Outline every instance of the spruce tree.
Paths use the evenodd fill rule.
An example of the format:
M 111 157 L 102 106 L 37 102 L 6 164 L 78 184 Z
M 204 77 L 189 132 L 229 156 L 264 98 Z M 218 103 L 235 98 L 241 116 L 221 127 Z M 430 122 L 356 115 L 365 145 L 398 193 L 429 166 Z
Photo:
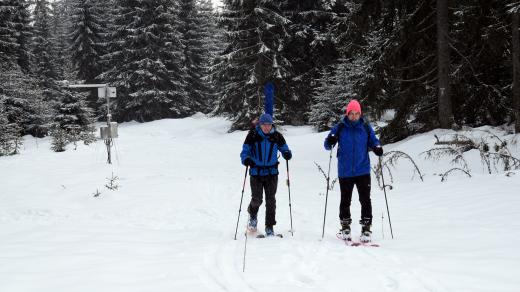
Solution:
M 55 61 L 53 57 L 54 48 L 53 46 L 50 22 L 51 20 L 51 13 L 49 3 L 47 0 L 35 0 L 35 7 L 33 12 L 34 16 L 34 26 L 33 24 L 34 32 L 32 42 L 33 49 L 31 50 L 34 57 L 34 72 L 41 81 L 42 86 L 48 89 L 55 87 L 55 81 L 58 76 L 55 67 Z M 48 91 L 48 98 L 53 94 Z
M 4 63 L 7 62 L 12 62 L 12 60 L 16 58 L 16 55 L 19 45 L 17 42 L 17 37 L 16 25 L 14 17 L 13 17 L 16 13 L 17 6 L 16 8 L 14 1 L 8 0 L 4 0 L 0 2 L 0 62 Z
M 94 124 L 95 121 L 91 110 L 87 105 L 84 95 L 80 94 L 73 94 L 70 92 L 65 92 L 62 94 L 63 98 L 56 106 L 55 110 L 56 114 L 51 127 L 52 145 L 52 149 L 57 152 L 65 151 L 65 146 L 69 143 L 73 143 L 76 147 L 78 141 L 83 141 L 85 145 L 87 145 L 95 141 L 95 137 L 93 133 L 95 129 Z
M 12 16 L 16 31 L 17 31 L 17 44 L 18 46 L 16 56 L 17 54 L 17 62 L 23 72 L 27 74 L 31 72 L 31 63 L 30 42 L 32 35 L 30 24 L 30 18 L 29 5 L 28 1 L 24 0 L 15 0 L 14 3 L 15 10 Z
M 163 118 L 184 117 L 194 112 L 194 102 L 186 95 L 186 70 L 183 65 L 182 45 L 180 35 L 176 29 L 180 26 L 174 14 L 178 9 L 175 2 L 170 0 L 135 1 L 133 0 L 118 0 L 117 4 L 118 10 L 114 24 L 116 28 L 113 37 L 113 45 L 110 53 L 105 56 L 105 63 L 110 67 L 99 77 L 117 86 L 118 90 L 118 96 L 115 109 L 117 119 L 121 121 L 135 120 L 140 122 Z
M 309 116 L 310 108 L 314 91 L 319 84 L 315 81 L 320 78 L 321 71 L 334 62 L 339 57 L 338 50 L 334 45 L 330 28 L 333 24 L 333 20 L 339 17 L 329 4 L 329 1 L 302 0 L 304 1 L 283 1 L 282 9 L 284 14 L 290 20 L 284 53 L 292 65 L 291 75 L 288 77 L 286 89 L 280 93 L 285 105 L 282 112 L 283 118 L 293 124 L 299 124 L 306 123 Z M 334 1 L 338 3 L 343 1 Z
M 73 75 L 73 70 L 72 57 L 69 50 L 70 44 L 69 32 L 72 26 L 71 12 L 72 0 L 61 0 L 52 2 L 51 6 L 52 8 L 52 15 L 50 27 L 51 27 L 51 38 L 54 50 L 53 57 L 57 77 L 57 80 L 71 80 L 76 78 Z
M 98 0 L 73 0 L 71 10 L 71 19 L 72 27 L 70 35 L 71 43 L 70 51 L 75 71 L 75 77 L 80 80 L 83 80 L 87 83 L 93 83 L 96 77 L 101 73 L 102 68 L 100 63 L 100 59 L 103 54 L 102 43 L 107 24 L 100 6 Z
M 68 36 L 70 43 L 67 50 L 71 57 L 74 79 L 79 80 L 85 83 L 98 83 L 97 76 L 103 72 L 102 56 L 106 54 L 107 30 L 110 25 L 111 20 L 109 14 L 112 8 L 107 7 L 106 1 L 94 0 L 70 0 L 70 20 L 71 24 Z M 90 107 L 95 110 L 97 117 L 102 115 L 100 108 L 104 105 L 104 101 L 99 100 L 97 89 L 91 90 L 87 99 Z
M 339 122 L 344 113 L 346 104 L 352 99 L 358 99 L 362 103 L 366 100 L 358 95 L 360 89 L 361 81 L 367 73 L 365 70 L 366 60 L 361 58 L 349 60 L 338 60 L 338 64 L 332 65 L 330 69 L 323 71 L 323 75 L 318 81 L 319 85 L 314 92 L 314 102 L 309 117 L 309 122 L 319 131 L 323 131 L 329 129 L 335 124 Z M 364 108 L 363 112 L 367 112 L 367 108 Z
M 39 87 L 37 81 L 29 75 L 24 74 L 18 64 L 14 63 L 5 63 L 0 65 L 0 78 L 5 81 L 0 84 L 0 90 L 4 95 L 4 101 L 5 113 L 8 119 L 9 123 L 14 123 L 20 127 L 20 134 L 25 135 L 29 134 L 38 137 L 42 137 L 46 135 L 48 128 L 48 123 L 51 113 L 48 103 L 43 100 L 42 91 Z
M 473 126 L 478 126 L 486 124 L 499 125 L 510 120 L 507 118 L 511 116 L 511 86 L 512 80 L 511 39 L 510 19 L 507 14 L 507 1 L 492 0 L 483 2 L 477 5 L 473 1 L 465 0 L 455 5 L 450 3 L 451 19 L 450 43 L 452 68 L 450 78 L 452 85 L 452 96 L 455 119 L 457 123 Z
M 180 0 L 179 22 L 179 31 L 182 36 L 184 62 L 184 66 L 187 70 L 186 83 L 186 93 L 190 99 L 194 101 L 196 107 L 202 109 L 205 105 L 207 98 L 208 86 L 204 79 L 205 73 L 205 55 L 207 48 L 203 46 L 204 37 L 203 32 L 200 28 L 202 24 L 201 18 L 197 10 L 196 0 Z
M 211 0 L 198 0 L 198 17 L 199 23 L 196 29 L 198 30 L 201 37 L 201 52 L 200 72 L 203 83 L 202 91 L 205 101 L 201 110 L 204 112 L 212 110 L 215 106 L 215 100 L 217 87 L 212 72 L 212 66 L 216 58 L 224 49 L 223 33 L 222 29 L 218 27 L 217 14 L 214 10 Z
M 287 35 L 287 27 L 290 21 L 282 14 L 279 1 L 235 0 L 225 0 L 224 9 L 220 18 L 222 26 L 226 28 L 226 48 L 217 61 L 216 82 L 220 85 L 219 99 L 215 112 L 228 116 L 234 121 L 231 130 L 248 128 L 253 120 L 263 111 L 263 87 L 268 82 L 273 82 L 275 86 L 276 106 L 282 108 L 279 112 L 283 111 L 284 103 L 280 102 L 281 98 L 286 98 L 285 92 L 288 86 L 287 81 L 293 69 L 291 63 L 284 54 L 285 42 Z
M 0 156 L 13 155 L 18 153 L 19 149 L 22 145 L 22 139 L 20 133 L 20 127 L 15 123 L 9 122 L 9 121 L 5 107 L 5 101 L 7 97 L 0 93 Z

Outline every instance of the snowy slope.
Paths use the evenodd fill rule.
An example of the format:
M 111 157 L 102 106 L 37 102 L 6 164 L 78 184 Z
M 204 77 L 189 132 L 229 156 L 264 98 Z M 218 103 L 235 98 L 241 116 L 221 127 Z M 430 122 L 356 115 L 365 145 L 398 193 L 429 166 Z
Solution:
M 128 123 L 121 125 L 114 165 L 107 165 L 104 144 L 100 142 L 63 153 L 50 152 L 48 139 L 27 138 L 21 155 L 0 158 L 0 291 L 350 291 L 519 291 L 520 251 L 520 171 L 508 177 L 503 173 L 486 174 L 476 150 L 467 155 L 473 177 L 455 173 L 442 183 L 438 174 L 449 169 L 448 161 L 433 162 L 418 154 L 433 146 L 434 136 L 449 133 L 440 130 L 416 136 L 395 144 L 385 146 L 385 150 L 401 150 L 411 155 L 425 175 L 424 182 L 412 177 L 411 165 L 403 160 L 394 171 L 393 190 L 387 191 L 395 239 L 390 239 L 383 193 L 373 180 L 374 239 L 381 248 L 347 247 L 334 237 L 338 225 L 339 187 L 330 192 L 325 237 L 321 240 L 325 183 L 314 162 L 326 169 L 329 155 L 321 146 L 326 133 L 315 133 L 308 127 L 286 127 L 283 132 L 295 156 L 290 165 L 294 237 L 288 232 L 290 228 L 285 163 L 280 164 L 280 179 L 277 197 L 277 231 L 285 234 L 283 239 L 247 239 L 246 270 L 242 272 L 246 210 L 251 190 L 247 186 L 237 241 L 233 240 L 245 167 L 240 165 L 239 154 L 246 132 L 227 133 L 229 121 L 197 115 L 187 119 L 158 121 L 144 124 Z M 110 192 L 104 186 L 113 174 L 119 177 L 120 190 Z M 352 207 L 354 223 L 359 217 L 359 203 L 355 192 Z M 516 157 L 520 156 L 519 145 L 512 145 Z M 101 193 L 98 198 L 93 195 L 97 188 Z M 354 234 L 361 229 L 355 223 Z M 503 138 L 504 133 L 491 129 Z

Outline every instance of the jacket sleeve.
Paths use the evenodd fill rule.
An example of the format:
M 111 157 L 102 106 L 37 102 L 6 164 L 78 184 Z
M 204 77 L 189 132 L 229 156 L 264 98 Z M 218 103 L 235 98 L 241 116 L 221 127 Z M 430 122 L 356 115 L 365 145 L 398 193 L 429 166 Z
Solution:
M 370 124 L 368 128 L 370 132 L 369 144 L 369 148 L 373 148 L 377 146 L 380 146 L 381 144 L 377 137 L 376 138 L 375 132 L 371 125 Z
M 281 153 L 285 153 L 287 152 L 291 153 L 291 151 L 288 146 L 285 140 L 285 139 L 282 134 L 278 132 L 277 143 L 278 149 Z
M 326 138 L 325 139 L 324 143 L 324 147 L 326 150 L 330 150 L 332 149 L 332 145 L 330 145 L 327 143 L 327 139 L 328 137 L 336 135 L 337 136 L 338 127 L 339 127 L 337 123 L 330 131 Z
M 254 135 L 251 130 L 246 137 L 246 138 L 242 147 L 242 150 L 240 154 L 241 162 L 243 164 L 244 164 L 244 160 L 249 157 L 252 158 L 251 155 L 251 147 L 254 147 Z

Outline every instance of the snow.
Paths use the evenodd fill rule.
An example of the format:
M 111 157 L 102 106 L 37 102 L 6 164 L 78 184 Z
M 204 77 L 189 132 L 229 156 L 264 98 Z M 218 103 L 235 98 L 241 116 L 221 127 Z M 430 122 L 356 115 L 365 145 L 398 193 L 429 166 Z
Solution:
M 246 132 L 227 133 L 230 123 L 222 118 L 211 118 L 199 114 L 189 118 L 120 125 L 113 166 L 107 164 L 103 141 L 61 153 L 51 152 L 49 139 L 26 138 L 21 155 L 0 158 L 0 291 L 350 291 L 518 291 L 520 263 L 520 195 L 520 172 L 487 174 L 477 153 L 468 153 L 466 158 L 472 171 L 472 178 L 456 172 L 441 184 L 439 175 L 450 167 L 448 161 L 432 162 L 419 154 L 431 148 L 435 137 L 453 132 L 440 130 L 415 136 L 383 148 L 404 151 L 414 159 L 425 176 L 424 182 L 412 177 L 412 165 L 405 161 L 398 163 L 394 173 L 393 189 L 387 191 L 395 239 L 390 238 L 384 195 L 373 178 L 372 196 L 374 215 L 373 238 L 381 247 L 347 247 L 334 236 L 338 225 L 339 186 L 329 193 L 325 238 L 321 240 L 326 183 L 314 162 L 326 169 L 330 154 L 321 147 L 326 132 L 316 133 L 309 127 L 284 127 L 283 132 L 294 156 L 290 163 L 292 209 L 294 236 L 289 233 L 290 225 L 285 162 L 280 163 L 280 177 L 277 198 L 277 223 L 275 230 L 284 234 L 284 239 L 248 239 L 245 272 L 242 272 L 244 249 L 244 233 L 250 189 L 246 186 L 237 240 L 233 240 L 245 168 L 240 165 L 239 154 Z M 358 233 L 359 204 L 355 191 L 352 204 L 354 234 Z M 104 186 L 112 175 L 119 177 L 120 190 L 110 191 Z M 504 139 L 514 138 L 498 129 L 487 128 Z M 519 145 L 509 145 L 516 157 L 520 156 Z M 332 174 L 337 174 L 334 156 Z M 258 217 L 264 218 L 264 206 Z M 94 198 L 97 189 L 102 193 Z

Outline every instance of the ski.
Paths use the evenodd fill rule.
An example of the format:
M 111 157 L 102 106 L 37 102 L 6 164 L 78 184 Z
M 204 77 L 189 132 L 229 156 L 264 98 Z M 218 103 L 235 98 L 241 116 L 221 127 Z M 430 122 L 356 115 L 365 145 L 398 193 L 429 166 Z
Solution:
M 354 241 L 350 240 L 351 241 L 345 241 L 346 245 L 351 246 L 358 246 L 375 247 L 380 247 L 379 245 L 375 243 L 369 242 Z
M 355 247 L 359 246 L 374 247 L 381 247 L 377 244 L 372 242 L 363 242 L 359 240 L 354 240 L 350 239 L 346 240 L 340 237 L 342 236 L 338 233 L 337 235 L 336 233 L 336 237 L 342 241 L 348 246 L 352 246 Z
M 283 235 L 281 234 L 276 234 L 271 236 L 267 236 L 264 234 L 259 234 L 255 237 L 258 238 L 263 238 L 276 237 L 283 238 Z
M 266 235 L 262 233 L 258 233 L 258 231 L 257 229 L 253 229 L 248 227 L 246 231 L 248 236 L 254 237 L 257 238 L 275 237 L 283 238 L 283 235 L 281 234 L 277 234 L 270 236 L 266 236 Z

